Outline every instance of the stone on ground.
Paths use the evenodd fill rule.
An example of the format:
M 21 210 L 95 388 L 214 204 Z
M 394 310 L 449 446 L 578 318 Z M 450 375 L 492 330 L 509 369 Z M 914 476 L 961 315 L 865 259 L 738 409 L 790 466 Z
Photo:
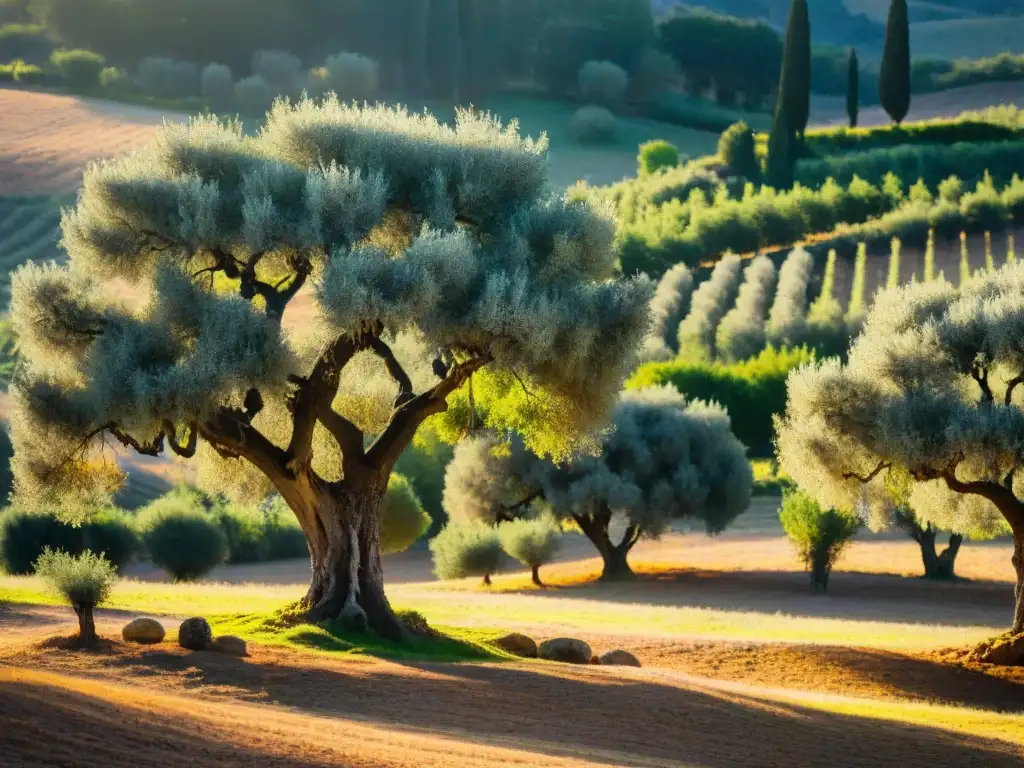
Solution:
M 207 621 L 199 616 L 185 620 L 179 627 L 178 640 L 180 646 L 187 649 L 196 651 L 208 649 L 213 639 L 212 631 Z
M 510 653 L 525 658 L 537 658 L 538 654 L 538 647 L 535 641 L 530 637 L 520 633 L 510 633 L 496 640 L 495 645 Z
M 603 654 L 600 658 L 601 665 L 623 666 L 640 667 L 641 665 L 638 659 L 632 654 L 624 650 L 618 649 Z
M 582 640 L 570 638 L 556 638 L 542 642 L 539 647 L 538 654 L 539 658 L 548 660 L 574 664 L 590 664 L 593 656 L 590 646 Z
M 235 636 L 226 635 L 219 636 L 210 644 L 210 649 L 224 654 L 242 657 L 247 656 L 247 645 L 245 640 Z
M 157 644 L 164 640 L 166 633 L 164 627 L 154 619 L 146 617 L 141 617 L 135 619 L 124 626 L 122 630 L 122 636 L 125 641 L 143 644 Z

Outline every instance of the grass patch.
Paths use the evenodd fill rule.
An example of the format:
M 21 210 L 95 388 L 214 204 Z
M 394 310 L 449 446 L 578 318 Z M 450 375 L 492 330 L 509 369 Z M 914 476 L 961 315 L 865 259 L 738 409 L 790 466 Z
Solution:
M 513 658 L 492 643 L 506 632 L 490 629 L 469 629 L 453 627 L 431 627 L 436 634 L 432 636 L 410 634 L 406 644 L 398 644 L 369 633 L 354 632 L 336 624 L 324 625 L 294 624 L 284 621 L 281 612 L 269 614 L 240 614 L 212 616 L 209 620 L 215 635 L 233 635 L 262 644 L 283 646 L 304 651 L 310 650 L 348 655 L 364 655 L 390 659 L 448 662 L 473 661 L 490 661 Z

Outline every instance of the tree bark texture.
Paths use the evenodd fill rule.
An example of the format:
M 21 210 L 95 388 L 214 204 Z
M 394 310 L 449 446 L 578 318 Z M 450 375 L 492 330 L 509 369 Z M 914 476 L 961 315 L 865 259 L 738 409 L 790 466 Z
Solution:
M 1011 630 L 1014 634 L 1024 633 L 1024 529 L 1014 530 L 1014 552 L 1012 560 L 1016 575 L 1014 619 Z
M 600 579 L 604 581 L 618 580 L 631 578 L 635 575 L 628 562 L 628 554 L 639 539 L 642 532 L 638 525 L 632 524 L 628 526 L 619 544 L 612 544 L 609 532 L 612 516 L 611 510 L 600 504 L 594 511 L 586 515 L 575 515 L 574 519 L 581 531 L 595 546 L 603 560 L 603 567 Z
M 79 621 L 79 641 L 80 647 L 87 648 L 91 648 L 96 646 L 98 642 L 95 627 L 93 612 L 93 605 L 78 603 L 73 606 Z

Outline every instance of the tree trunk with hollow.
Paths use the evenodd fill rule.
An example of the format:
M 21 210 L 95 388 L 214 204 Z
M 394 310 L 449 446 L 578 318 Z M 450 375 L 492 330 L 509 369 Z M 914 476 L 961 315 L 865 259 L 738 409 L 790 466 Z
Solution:
M 628 554 L 639 539 L 642 531 L 637 524 L 629 524 L 619 544 L 612 543 L 609 533 L 612 515 L 610 509 L 600 504 L 592 513 L 585 515 L 575 515 L 574 519 L 581 531 L 595 546 L 602 558 L 603 567 L 600 579 L 606 581 L 629 579 L 636 576 L 628 562 Z
M 938 580 L 955 580 L 955 561 L 963 540 L 963 536 L 959 534 L 951 534 L 948 545 L 942 552 L 937 554 L 935 543 L 938 534 L 933 529 L 929 529 L 919 541 L 925 571 L 924 578 Z
M 80 647 L 87 648 L 95 647 L 98 643 L 98 638 L 96 634 L 93 612 L 93 606 L 89 604 L 78 603 L 73 605 L 75 611 L 79 621 L 79 643 Z

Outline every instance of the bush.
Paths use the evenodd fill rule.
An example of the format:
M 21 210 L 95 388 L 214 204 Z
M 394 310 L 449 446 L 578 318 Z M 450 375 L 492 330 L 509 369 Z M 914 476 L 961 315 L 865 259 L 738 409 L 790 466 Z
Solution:
M 616 117 L 605 107 L 589 105 L 581 107 L 576 111 L 571 119 L 569 127 L 569 133 L 574 140 L 581 143 L 603 143 L 612 141 L 617 133 L 618 125 Z
M 831 570 L 844 549 L 863 524 L 862 519 L 852 513 L 831 509 L 823 510 L 813 498 L 798 490 L 787 490 L 783 496 L 783 501 L 779 516 L 784 529 L 797 550 L 798 555 L 810 572 L 812 588 L 826 590 Z
M 197 66 L 190 62 L 178 61 L 164 57 L 146 57 L 139 63 L 136 75 L 136 82 L 140 89 L 147 95 L 170 99 L 194 96 L 198 88 L 199 71 Z
M 99 84 L 103 89 L 112 90 L 124 90 L 129 83 L 129 77 L 125 70 L 115 67 L 106 67 L 100 72 L 99 79 Z
M 104 68 L 105 58 L 100 54 L 85 50 L 57 50 L 50 56 L 50 62 L 68 86 L 78 89 L 93 89 L 100 85 L 100 75 Z
M 623 102 L 629 82 L 629 78 L 625 70 L 615 63 L 608 61 L 587 61 L 580 69 L 578 75 L 578 87 L 581 95 L 586 101 L 609 107 L 616 107 Z
M 343 52 L 327 58 L 324 67 L 326 74 L 325 85 L 343 101 L 352 101 L 361 102 L 371 99 L 377 92 L 379 85 L 379 68 L 376 61 L 360 54 Z
M 296 90 L 300 81 L 301 63 L 299 58 L 285 51 L 277 50 L 259 50 L 252 55 L 252 72 L 254 76 L 262 78 L 271 88 L 274 96 L 281 95 L 292 95 Z
M 198 579 L 228 559 L 229 553 L 228 539 L 220 525 L 208 514 L 183 495 L 172 493 L 153 502 L 139 513 L 138 524 L 144 545 L 155 565 L 164 569 L 177 581 L 190 581 Z
M 76 555 L 88 550 L 104 555 L 118 570 L 131 562 L 139 550 L 139 541 L 126 515 L 118 510 L 101 510 L 77 528 L 59 519 L 52 513 L 32 512 L 17 508 L 9 508 L 0 515 L 0 567 L 10 574 L 26 574 L 31 572 L 33 564 L 46 548 L 63 551 Z
M 262 76 L 251 76 L 240 80 L 235 83 L 233 91 L 233 101 L 237 109 L 243 114 L 250 116 L 261 116 L 268 112 L 274 102 L 276 95 L 271 85 Z
M 451 579 L 475 576 L 483 578 L 485 584 L 490 584 L 490 575 L 497 571 L 500 565 L 502 550 L 497 531 L 491 526 L 478 521 L 456 524 L 448 523 L 428 545 L 433 557 L 435 575 L 441 579 Z
M 681 158 L 678 148 L 669 142 L 662 140 L 653 140 L 640 145 L 638 157 L 638 176 L 649 175 L 662 170 L 679 166 Z
M 293 512 L 279 495 L 276 495 L 261 506 L 264 517 L 264 535 L 266 542 L 267 560 L 295 559 L 309 556 L 308 545 L 304 534 Z
M 750 127 L 744 122 L 739 122 L 730 126 L 720 137 L 717 149 L 717 153 L 722 162 L 738 175 L 755 180 L 759 178 L 761 174 L 760 164 L 756 156 L 755 136 Z
M 19 61 L 14 64 L 13 75 L 13 81 L 27 85 L 36 84 L 47 84 L 51 79 L 48 73 L 39 66 L 31 65 Z
M 400 474 L 392 474 L 381 507 L 381 550 L 383 554 L 403 552 L 410 547 L 427 532 L 431 524 L 431 519 L 424 509 L 411 483 Z
M 46 29 L 42 26 L 29 24 L 8 24 L 0 27 L 0 60 L 9 61 L 20 59 L 41 62 L 48 58 L 53 49 L 53 45 L 48 38 Z
M 234 95 L 234 77 L 230 67 L 217 63 L 211 63 L 202 69 L 200 91 L 202 96 L 208 103 L 216 108 L 222 108 L 232 103 Z
M 680 77 L 680 70 L 674 58 L 665 52 L 653 48 L 645 51 L 633 66 L 630 75 L 631 86 L 630 91 L 631 99 L 641 102 L 648 102 L 654 99 L 660 94 L 675 86 Z
M 396 463 L 394 471 L 404 476 L 412 485 L 424 508 L 433 520 L 429 535 L 438 532 L 447 519 L 442 502 L 445 470 L 454 453 L 453 446 L 441 439 L 429 422 L 418 430 L 414 443 L 406 449 Z
M 228 552 L 227 563 L 233 564 L 263 562 L 269 560 L 269 549 L 264 528 L 264 516 L 261 510 L 256 507 L 233 504 L 222 504 L 215 507 L 210 514 L 213 521 L 220 526 L 227 543 Z
M 756 457 L 771 457 L 774 453 L 774 431 L 772 417 L 785 411 L 787 393 L 786 382 L 790 371 L 814 359 L 813 353 L 805 348 L 780 351 L 769 347 L 747 362 L 730 365 L 719 363 L 695 363 L 682 360 L 665 363 L 652 363 L 641 366 L 625 384 L 628 390 L 671 384 L 687 397 L 688 401 L 699 400 L 718 402 L 728 411 L 734 434 Z
M 551 515 L 533 519 L 522 519 L 501 523 L 498 527 L 498 534 L 502 549 L 511 557 L 531 568 L 533 582 L 538 586 L 543 586 L 539 576 L 539 568 L 551 562 L 561 545 L 562 531 L 557 521 Z
M 673 92 L 666 92 L 659 95 L 646 105 L 644 111 L 646 116 L 652 119 L 698 130 L 720 133 L 745 117 L 749 113 L 729 108 L 708 100 Z
M 117 578 L 113 565 L 102 556 L 89 552 L 76 556 L 47 548 L 35 563 L 36 574 L 45 581 L 74 608 L 79 618 L 80 630 L 79 639 L 83 645 L 90 646 L 96 643 L 94 620 L 92 612 L 95 607 L 106 601 Z

